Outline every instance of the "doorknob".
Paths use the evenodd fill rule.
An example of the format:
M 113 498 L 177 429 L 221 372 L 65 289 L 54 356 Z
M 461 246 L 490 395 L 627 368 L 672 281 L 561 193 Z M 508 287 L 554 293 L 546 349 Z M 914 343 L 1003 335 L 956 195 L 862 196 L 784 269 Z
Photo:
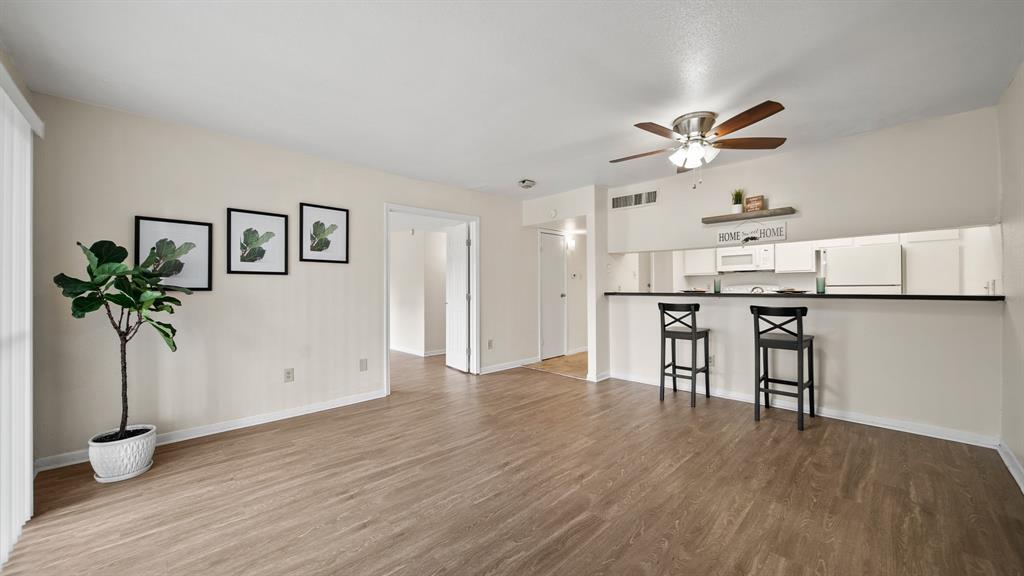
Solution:
M 561 298 L 565 298 L 566 296 L 566 294 L 565 293 L 561 293 L 560 296 Z

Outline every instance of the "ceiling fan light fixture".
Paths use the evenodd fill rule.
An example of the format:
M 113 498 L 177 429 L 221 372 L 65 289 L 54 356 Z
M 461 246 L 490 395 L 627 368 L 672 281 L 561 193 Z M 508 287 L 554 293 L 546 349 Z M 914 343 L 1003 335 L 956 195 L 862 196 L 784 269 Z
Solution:
M 704 159 L 705 163 L 709 163 L 715 159 L 720 151 L 720 150 L 716 148 L 709 142 L 705 141 L 703 144 L 704 152 Z
M 683 164 L 683 168 L 689 169 L 693 169 L 698 168 L 702 165 L 702 161 L 699 159 L 694 160 L 688 157 Z
M 705 155 L 703 148 L 700 140 L 690 140 L 686 146 L 686 153 L 685 157 L 687 162 L 691 164 L 695 162 L 699 166 Z
M 681 146 L 668 157 L 669 161 L 678 167 L 682 167 L 687 159 L 687 149 L 685 146 Z

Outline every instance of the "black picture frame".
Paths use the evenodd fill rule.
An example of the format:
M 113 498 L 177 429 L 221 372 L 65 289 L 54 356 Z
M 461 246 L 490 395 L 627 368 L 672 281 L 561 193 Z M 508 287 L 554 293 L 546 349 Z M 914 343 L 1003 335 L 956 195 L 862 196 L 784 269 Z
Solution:
M 288 237 L 289 233 L 288 222 L 288 215 L 276 213 L 234 208 L 227 208 L 227 222 L 226 271 L 230 274 L 287 275 L 289 258 Z M 282 266 L 281 270 L 249 270 L 233 267 L 234 262 L 232 252 L 236 242 L 236 237 L 233 233 L 233 218 L 235 214 L 269 218 L 276 218 L 282 220 L 281 229 L 283 231 L 282 246 L 283 253 Z
M 149 248 L 143 255 L 142 238 L 143 226 L 147 223 L 169 224 L 205 228 L 206 258 L 206 285 L 189 285 L 185 283 L 178 283 L 172 280 L 167 283 L 188 288 L 193 291 L 211 291 L 213 283 L 213 223 L 156 217 L 135 215 L 134 244 L 134 265 L 138 267 L 149 253 Z
M 299 203 L 300 223 L 300 241 L 299 260 L 305 262 L 315 262 L 341 264 L 348 264 L 350 261 L 350 213 L 349 209 L 308 203 Z M 342 213 L 344 217 L 340 218 L 344 221 L 344 256 L 337 258 L 310 257 L 310 253 L 307 250 L 308 239 L 306 237 L 306 215 L 307 209 L 312 209 L 329 211 Z

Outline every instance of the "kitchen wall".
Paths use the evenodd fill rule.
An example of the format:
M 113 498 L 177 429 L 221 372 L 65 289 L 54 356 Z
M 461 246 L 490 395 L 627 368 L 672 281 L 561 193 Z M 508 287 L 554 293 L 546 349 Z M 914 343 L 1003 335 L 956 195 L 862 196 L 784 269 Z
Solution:
M 250 142 L 201 129 L 37 94 L 32 102 L 47 124 L 47 139 L 36 141 L 34 242 L 35 246 L 35 450 L 37 458 L 83 449 L 89 437 L 116 424 L 119 412 L 117 340 L 99 313 L 77 321 L 50 279 L 59 272 L 82 274 L 84 258 L 73 242 L 108 238 L 132 249 L 135 214 L 213 222 L 214 291 L 189 295 L 172 321 L 178 329 L 179 350 L 171 354 L 156 335 L 144 330 L 131 344 L 129 359 L 130 420 L 157 424 L 159 432 L 183 431 L 235 420 L 370 397 L 383 391 L 384 325 L 385 201 L 479 216 L 481 224 L 481 339 L 493 339 L 493 349 L 482 349 L 482 368 L 512 364 L 537 355 L 537 329 L 536 310 L 537 263 L 535 233 L 507 216 L 522 209 L 519 200 L 424 182 Z M 289 214 L 292 253 L 286 277 L 225 274 L 225 211 L 228 206 Z M 299 201 L 350 208 L 350 265 L 299 262 L 296 239 Z M 282 369 L 295 367 L 295 383 L 282 384 Z M 359 358 L 368 359 L 368 371 L 359 372 Z
M 1022 65 L 1012 83 L 1003 95 L 998 106 L 999 133 L 1001 148 L 1000 173 L 1002 188 L 1003 254 L 1003 275 L 1006 300 L 1003 326 L 1002 439 L 1004 458 L 1015 461 L 1016 467 L 1010 466 L 1016 472 L 1018 481 L 1024 490 L 1024 471 L 1020 468 L 1024 459 L 1024 65 Z
M 769 207 L 795 206 L 797 214 L 788 218 L 788 240 L 793 241 L 992 224 L 999 219 L 999 139 L 996 108 L 992 107 L 897 126 L 827 143 L 798 147 L 786 143 L 778 153 L 747 161 L 715 165 L 702 172 L 703 183 L 694 190 L 692 172 L 609 190 L 610 196 L 650 190 L 660 191 L 657 205 L 608 211 L 608 248 L 613 252 L 668 250 L 713 246 L 716 233 L 722 227 L 700 225 L 700 217 L 729 213 L 731 190 L 744 187 L 748 195 L 766 195 Z M 971 134 L 969 145 L 950 145 L 950 134 Z M 742 157 L 743 151 L 726 150 L 719 157 Z
M 443 353 L 445 349 L 445 295 L 444 290 L 446 253 L 447 247 L 446 234 L 442 232 L 416 229 L 414 234 L 409 229 L 391 233 L 390 288 L 390 349 L 421 356 Z

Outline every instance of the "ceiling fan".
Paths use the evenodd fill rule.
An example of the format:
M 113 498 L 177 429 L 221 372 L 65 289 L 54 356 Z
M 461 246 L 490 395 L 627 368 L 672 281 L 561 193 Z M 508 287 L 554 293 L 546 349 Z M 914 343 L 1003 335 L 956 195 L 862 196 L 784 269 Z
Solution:
M 677 141 L 675 145 L 657 150 L 615 159 L 609 162 L 615 163 L 672 151 L 668 158 L 677 168 L 678 173 L 685 172 L 709 163 L 716 157 L 721 149 L 739 149 L 748 150 L 777 148 L 785 142 L 786 138 L 772 137 L 720 138 L 774 115 L 785 108 L 779 103 L 769 100 L 755 106 L 715 126 L 716 113 L 705 111 L 688 113 L 678 117 L 672 123 L 672 129 L 650 122 L 638 123 L 636 127 L 660 136 Z

